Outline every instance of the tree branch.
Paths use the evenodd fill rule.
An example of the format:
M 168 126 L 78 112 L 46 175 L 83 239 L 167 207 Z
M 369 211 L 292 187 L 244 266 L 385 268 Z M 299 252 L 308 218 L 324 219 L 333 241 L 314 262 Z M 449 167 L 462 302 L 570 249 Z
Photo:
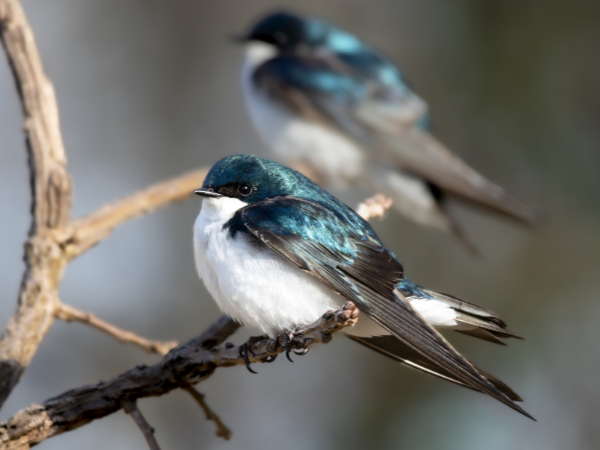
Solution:
M 158 443 L 154 435 L 154 428 L 150 426 L 142 414 L 137 407 L 137 403 L 134 401 L 128 401 L 123 402 L 123 408 L 127 414 L 131 416 L 137 425 L 140 429 L 146 440 L 149 446 L 150 450 L 160 450 Z
M 28 240 L 25 245 L 25 272 L 22 280 L 17 309 L 0 341 L 0 407 L 18 382 L 25 368 L 30 362 L 38 346 L 53 322 L 55 308 L 58 303 L 57 290 L 66 262 L 60 249 L 50 235 L 52 231 L 65 225 L 69 219 L 72 194 L 71 181 L 66 169 L 66 158 L 59 125 L 58 109 L 53 87 L 44 72 L 33 34 L 18 0 L 0 0 L 0 36 L 14 76 L 23 109 L 32 193 L 32 220 Z
M 164 355 L 179 344 L 175 341 L 162 342 L 158 341 L 152 341 L 139 336 L 132 332 L 121 329 L 98 318 L 94 314 L 81 311 L 68 305 L 61 303 L 56 312 L 56 317 L 62 320 L 69 322 L 76 321 L 90 326 L 113 337 L 122 343 L 129 343 L 137 346 L 149 353 L 155 353 Z
M 205 395 L 201 393 L 191 386 L 183 389 L 187 392 L 192 396 L 203 410 L 206 416 L 206 419 L 214 422 L 217 428 L 217 436 L 227 440 L 231 439 L 231 432 L 229 428 L 223 423 L 218 415 L 212 411 L 208 405 L 205 400 Z
M 140 365 L 108 381 L 68 391 L 39 405 L 33 405 L 22 411 L 0 426 L 0 449 L 7 450 L 27 448 L 51 437 L 82 426 L 94 420 L 111 414 L 122 408 L 124 401 L 134 401 L 140 398 L 163 395 L 177 388 L 186 388 L 209 378 L 217 368 L 244 365 L 246 360 L 239 350 L 244 347 L 250 350 L 246 357 L 253 363 L 267 362 L 286 350 L 286 332 L 274 339 L 264 338 L 260 340 L 250 339 L 244 346 L 237 348 L 229 345 L 219 346 L 239 326 L 225 316 L 199 337 L 170 351 L 162 361 L 153 366 Z M 290 345 L 291 349 L 299 350 L 308 349 L 314 344 L 330 342 L 333 333 L 353 325 L 358 319 L 358 309 L 348 301 L 340 311 L 328 311 L 314 323 L 296 330 Z
M 202 168 L 156 184 L 113 203 L 102 207 L 95 212 L 83 217 L 74 220 L 67 229 L 58 239 L 66 246 L 66 250 L 70 258 L 74 258 L 87 250 L 109 235 L 115 227 L 129 220 L 154 211 L 172 203 L 183 200 L 191 195 L 193 191 L 201 186 L 209 169 Z
M 11 319 L 0 341 L 0 407 L 15 387 L 57 315 L 65 313 L 58 298 L 58 290 L 65 267 L 72 258 L 79 255 L 110 234 L 113 228 L 126 221 L 183 199 L 202 183 L 207 169 L 200 169 L 153 186 L 107 206 L 85 217 L 69 222 L 72 194 L 72 185 L 66 166 L 66 158 L 59 125 L 58 109 L 53 87 L 44 72 L 33 34 L 18 0 L 0 0 L 0 37 L 11 68 L 23 108 L 32 192 L 32 222 L 25 248 L 25 269 L 19 295 L 17 311 Z M 89 323 L 107 332 L 111 325 L 101 322 Z M 131 334 L 128 342 L 147 345 Z

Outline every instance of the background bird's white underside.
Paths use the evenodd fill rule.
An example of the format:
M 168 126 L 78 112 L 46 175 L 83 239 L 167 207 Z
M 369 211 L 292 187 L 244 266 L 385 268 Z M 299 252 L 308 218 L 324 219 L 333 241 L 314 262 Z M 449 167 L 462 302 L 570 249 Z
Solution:
M 222 311 L 238 321 L 272 337 L 283 329 L 292 329 L 315 321 L 326 311 L 339 308 L 345 300 L 310 275 L 283 258 L 271 249 L 253 247 L 240 232 L 233 239 L 223 226 L 235 212 L 247 204 L 237 199 L 225 198 L 204 199 L 202 208 L 194 227 L 194 247 L 197 270 L 205 285 Z M 457 327 L 455 311 L 437 300 L 417 300 L 410 303 L 435 327 Z M 349 330 L 349 334 L 360 336 L 372 336 L 390 334 L 362 314 L 356 326 Z
M 265 93 L 260 91 L 252 80 L 255 68 L 275 55 L 274 48 L 264 43 L 254 42 L 247 45 L 246 56 L 241 76 L 242 89 L 253 123 L 263 140 L 286 162 L 304 161 L 311 164 L 332 182 L 342 184 L 355 180 L 360 176 L 365 160 L 364 152 L 350 139 L 320 124 L 303 119 L 295 115 L 284 106 L 269 99 Z

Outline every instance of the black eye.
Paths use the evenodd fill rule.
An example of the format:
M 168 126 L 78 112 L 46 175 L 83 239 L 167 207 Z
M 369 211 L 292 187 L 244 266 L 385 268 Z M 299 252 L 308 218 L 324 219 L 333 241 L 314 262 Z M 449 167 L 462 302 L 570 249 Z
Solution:
M 250 195 L 253 191 L 253 187 L 247 184 L 243 184 L 238 187 L 238 191 L 240 195 L 245 196 L 246 196 Z

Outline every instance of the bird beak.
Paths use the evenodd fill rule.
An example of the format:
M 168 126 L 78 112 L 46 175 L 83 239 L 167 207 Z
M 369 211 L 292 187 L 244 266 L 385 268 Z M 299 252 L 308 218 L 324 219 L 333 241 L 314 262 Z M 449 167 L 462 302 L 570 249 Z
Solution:
M 216 192 L 214 192 L 212 188 L 201 188 L 194 191 L 194 194 L 204 197 L 213 198 L 218 198 L 222 197 L 222 195 Z

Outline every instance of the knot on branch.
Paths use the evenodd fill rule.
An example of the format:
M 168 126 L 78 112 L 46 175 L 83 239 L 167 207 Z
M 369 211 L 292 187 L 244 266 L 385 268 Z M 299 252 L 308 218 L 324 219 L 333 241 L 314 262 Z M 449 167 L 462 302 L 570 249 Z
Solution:
M 70 178 L 63 166 L 56 170 L 52 170 L 48 179 L 48 184 L 45 190 L 47 194 L 47 210 L 46 214 L 47 218 L 46 225 L 48 229 L 52 229 L 62 227 L 68 223 L 70 216 L 72 196 L 72 190 Z

